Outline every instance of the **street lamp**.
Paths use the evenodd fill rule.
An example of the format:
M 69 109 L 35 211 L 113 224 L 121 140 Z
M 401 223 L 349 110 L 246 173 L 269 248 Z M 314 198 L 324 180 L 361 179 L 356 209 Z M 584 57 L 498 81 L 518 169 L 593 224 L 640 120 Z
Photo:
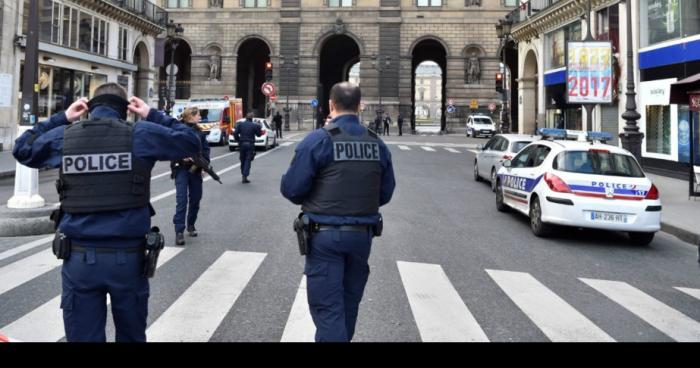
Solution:
M 619 134 L 623 148 L 627 150 L 634 155 L 637 160 L 641 165 L 641 149 L 642 141 L 645 133 L 639 132 L 639 127 L 636 121 L 642 117 L 636 110 L 637 108 L 635 99 L 636 95 L 635 90 L 633 48 L 632 41 L 631 0 L 625 0 L 627 17 L 626 28 L 626 36 L 627 58 L 626 62 L 627 76 L 626 111 L 622 114 L 622 118 L 627 121 L 625 127 L 623 128 L 624 132 Z
M 175 24 L 172 18 L 167 25 L 167 38 L 171 46 L 170 69 L 168 76 L 167 100 L 166 113 L 169 115 L 173 106 L 176 95 L 174 88 L 175 51 L 179 44 L 179 38 L 185 32 L 181 24 Z
M 506 15 L 505 19 L 499 19 L 499 23 L 495 25 L 496 30 L 498 37 L 501 42 L 501 47 L 504 70 L 504 75 L 508 75 L 505 72 L 507 68 L 506 61 L 506 50 L 510 36 L 511 27 L 513 23 L 509 15 Z M 503 84 L 502 101 L 501 128 L 501 133 L 510 133 L 510 128 L 508 100 L 508 82 L 504 80 Z
M 392 57 L 388 56 L 377 56 L 376 54 L 372 56 L 372 67 L 379 72 L 378 85 L 379 108 L 377 111 L 378 114 L 383 114 L 382 101 L 382 75 L 385 70 L 389 69 L 391 62 Z
M 285 114 L 284 116 L 285 120 L 284 131 L 290 131 L 289 123 L 290 115 L 289 101 L 290 87 L 291 77 L 290 75 L 295 66 L 298 65 L 299 59 L 296 55 L 291 56 L 287 55 L 288 56 L 280 56 L 282 68 L 286 71 L 285 75 L 286 79 L 286 86 L 285 90 L 286 98 L 286 105 L 283 110 Z

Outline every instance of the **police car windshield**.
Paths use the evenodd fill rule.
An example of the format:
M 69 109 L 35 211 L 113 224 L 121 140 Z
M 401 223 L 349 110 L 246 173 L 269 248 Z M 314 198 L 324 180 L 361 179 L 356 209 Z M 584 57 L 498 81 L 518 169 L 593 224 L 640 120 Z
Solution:
M 201 123 L 204 123 L 219 122 L 221 118 L 222 112 L 223 114 L 223 109 L 201 109 L 200 112 L 201 119 Z
M 489 119 L 483 118 L 474 118 L 474 123 L 477 124 L 483 124 L 490 125 L 492 123 Z
M 532 142 L 529 141 L 517 141 L 519 142 L 514 142 L 512 148 L 512 152 L 514 152 L 516 153 L 523 149 L 526 146 Z
M 645 177 L 644 173 L 637 163 L 634 158 L 628 155 L 608 152 L 603 150 L 591 150 L 587 151 L 566 151 L 559 154 L 553 162 L 553 169 L 568 172 L 597 175 L 617 176 L 624 177 Z

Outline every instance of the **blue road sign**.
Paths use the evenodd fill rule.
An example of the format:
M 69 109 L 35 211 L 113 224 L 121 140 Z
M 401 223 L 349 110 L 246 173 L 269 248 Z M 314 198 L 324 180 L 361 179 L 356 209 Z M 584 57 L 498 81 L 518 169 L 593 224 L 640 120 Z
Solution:
M 457 110 L 456 109 L 453 105 L 448 105 L 447 108 L 447 112 L 449 113 L 453 113 Z
M 314 98 L 314 99 L 311 100 L 311 104 L 313 108 L 314 106 L 314 108 L 318 106 L 318 100 Z

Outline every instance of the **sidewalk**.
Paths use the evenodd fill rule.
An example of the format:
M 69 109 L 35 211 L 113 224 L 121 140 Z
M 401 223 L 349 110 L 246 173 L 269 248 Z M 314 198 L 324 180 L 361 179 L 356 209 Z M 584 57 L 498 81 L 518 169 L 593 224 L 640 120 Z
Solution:
M 12 155 L 12 151 L 2 151 L 0 154 L 0 179 L 10 177 L 14 177 L 16 168 L 16 161 Z
M 647 173 L 647 175 L 658 188 L 663 208 L 662 211 L 662 231 L 669 233 L 681 239 L 694 245 L 700 245 L 700 227 L 697 222 L 700 218 L 700 198 L 694 198 L 688 199 L 688 182 L 686 181 Z

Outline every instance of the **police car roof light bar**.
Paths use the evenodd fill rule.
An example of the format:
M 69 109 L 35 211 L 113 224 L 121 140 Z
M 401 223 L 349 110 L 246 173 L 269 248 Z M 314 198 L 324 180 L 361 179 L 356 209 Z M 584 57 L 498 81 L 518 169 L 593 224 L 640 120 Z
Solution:
M 541 128 L 537 130 L 539 131 L 538 132 L 543 138 L 544 139 L 548 138 L 555 139 L 566 139 L 567 137 L 567 131 L 563 129 L 547 128 Z
M 600 141 L 604 143 L 613 139 L 612 134 L 608 132 L 594 131 L 588 131 L 587 134 L 587 140 L 592 142 L 593 141 Z

